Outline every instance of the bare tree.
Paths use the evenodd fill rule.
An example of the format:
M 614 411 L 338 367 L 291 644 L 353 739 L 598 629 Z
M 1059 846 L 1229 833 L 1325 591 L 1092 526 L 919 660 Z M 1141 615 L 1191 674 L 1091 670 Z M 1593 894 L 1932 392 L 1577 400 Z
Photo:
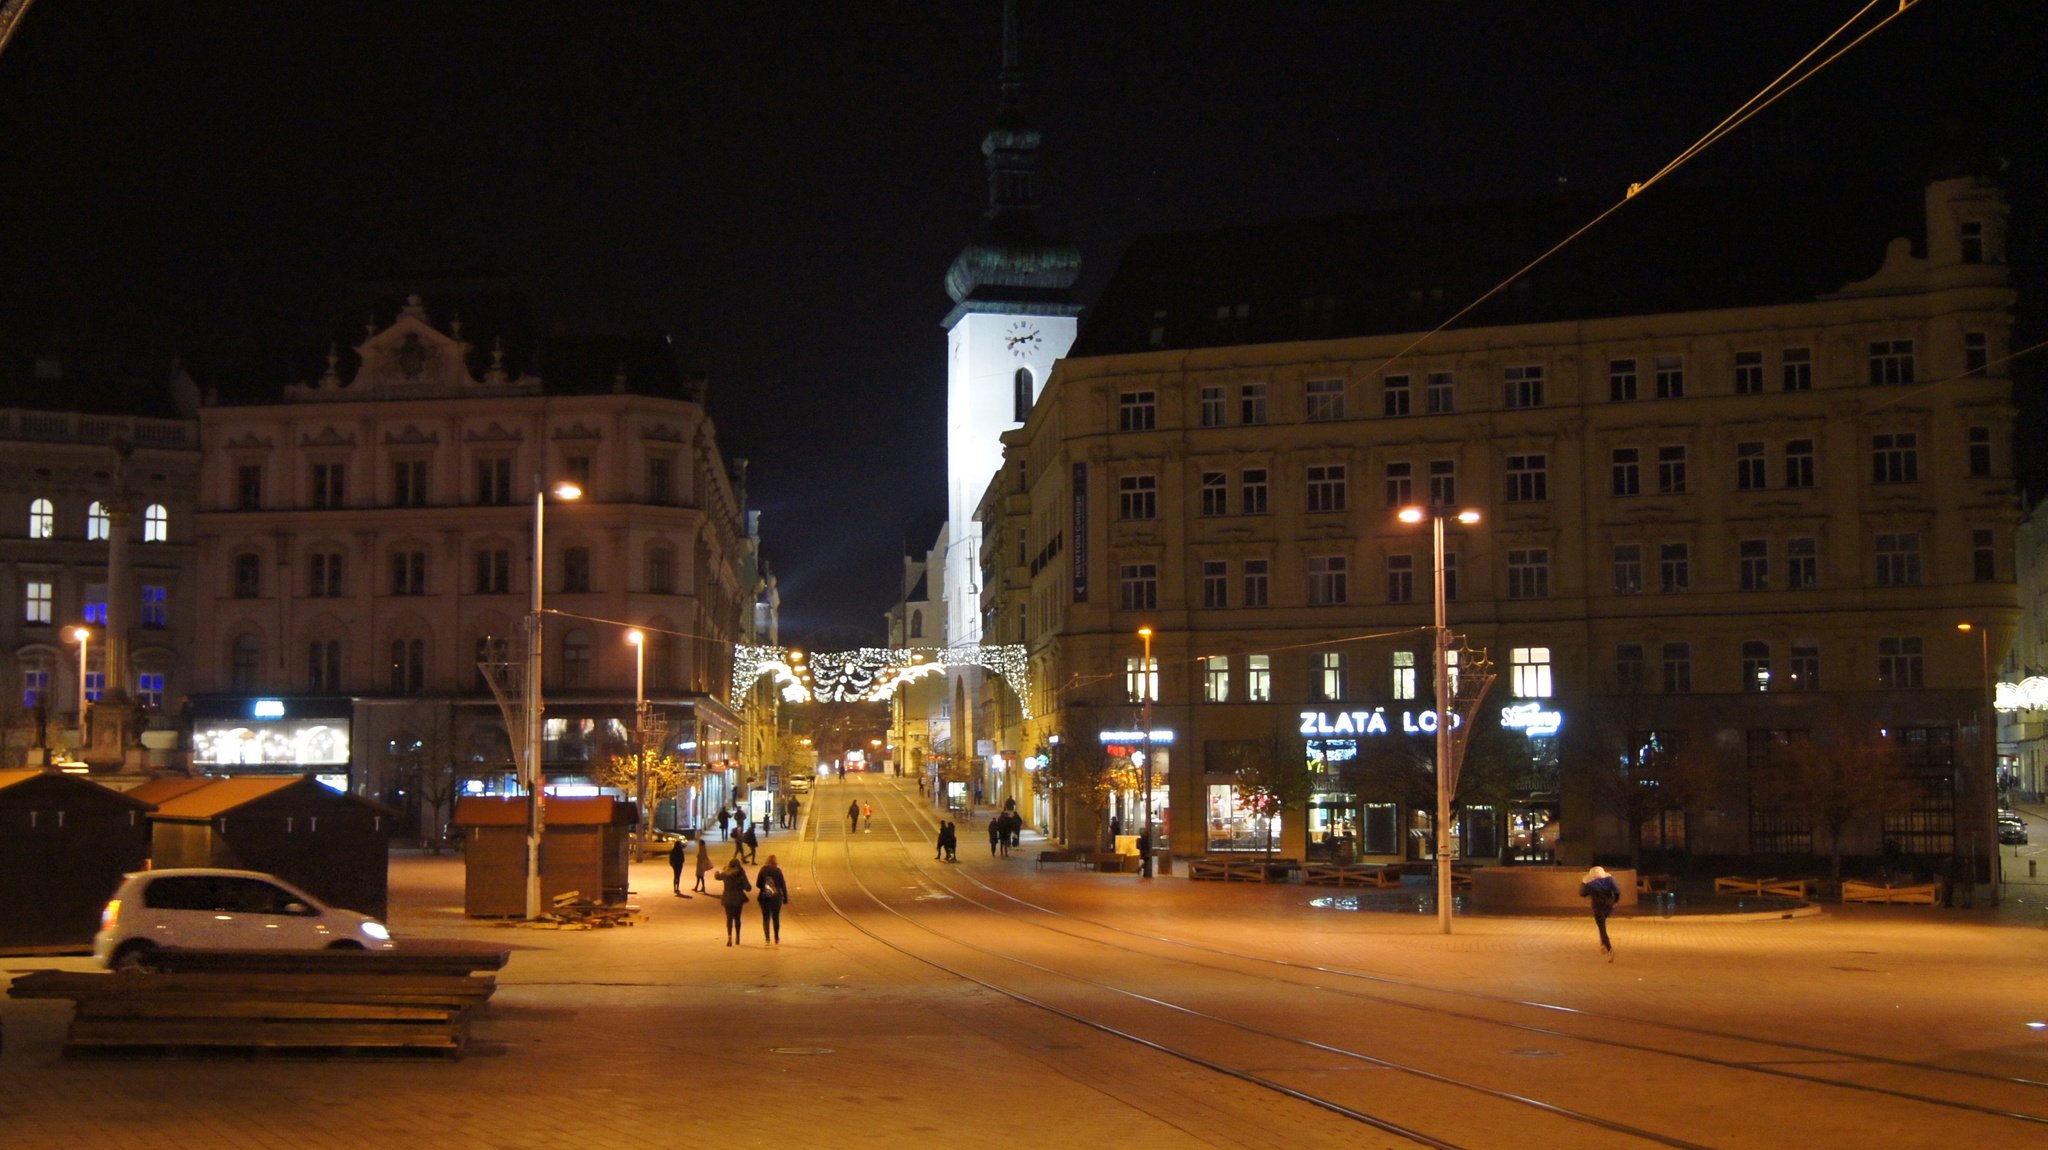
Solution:
M 1288 810 L 1304 808 L 1312 789 L 1304 746 L 1299 738 L 1276 731 L 1270 738 L 1232 741 L 1224 749 L 1230 763 L 1238 800 L 1260 818 L 1265 831 L 1265 852 L 1269 858 L 1273 852 L 1272 820 Z
M 1751 780 L 1753 796 L 1827 834 L 1832 879 L 1841 880 L 1844 835 L 1851 826 L 1901 811 L 1910 803 L 1914 791 L 1899 772 L 1896 747 L 1871 725 L 1837 712 L 1828 714 L 1806 737 L 1793 739 L 1782 745 L 1765 777 Z

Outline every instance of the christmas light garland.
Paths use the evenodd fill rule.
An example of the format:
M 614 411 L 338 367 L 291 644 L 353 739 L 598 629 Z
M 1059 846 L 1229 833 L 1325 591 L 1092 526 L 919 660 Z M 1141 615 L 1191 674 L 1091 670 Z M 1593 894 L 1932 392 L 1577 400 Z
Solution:
M 952 648 L 866 648 L 809 655 L 783 648 L 738 645 L 734 651 L 733 688 L 736 695 L 748 692 L 763 675 L 772 675 L 786 701 L 885 701 L 902 685 L 950 668 L 973 666 L 985 669 L 1006 681 L 1017 696 L 1025 718 L 1030 718 L 1030 664 L 1026 647 L 1014 644 Z

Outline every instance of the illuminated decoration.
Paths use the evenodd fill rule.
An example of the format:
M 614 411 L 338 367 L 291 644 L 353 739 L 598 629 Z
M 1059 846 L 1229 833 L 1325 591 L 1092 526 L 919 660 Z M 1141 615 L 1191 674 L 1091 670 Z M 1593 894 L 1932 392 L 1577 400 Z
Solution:
M 1299 733 L 1308 736 L 1348 735 L 1379 735 L 1391 733 L 1391 722 L 1383 708 L 1369 711 L 1324 712 L 1299 711 L 1300 723 Z M 1408 734 L 1435 733 L 1438 723 L 1437 711 L 1402 711 L 1400 717 L 1401 731 Z M 1453 730 L 1463 726 L 1463 718 L 1453 713 Z
M 1544 710 L 1538 702 L 1525 702 L 1504 707 L 1501 712 L 1500 720 L 1503 727 L 1523 730 L 1526 736 L 1533 738 L 1553 736 L 1561 729 L 1563 717 L 1561 712 Z
M 258 699 L 253 701 L 251 711 L 252 717 L 259 719 L 276 719 L 285 717 L 285 706 L 283 700 L 271 699 Z
M 1099 741 L 1106 744 L 1141 744 L 1147 741 L 1145 732 L 1141 730 L 1105 730 L 1098 733 Z M 1165 729 L 1156 729 L 1151 732 L 1151 743 L 1170 744 L 1174 741 L 1174 731 Z
M 1997 682 L 1995 690 L 1995 710 L 2002 712 L 2048 710 L 2048 677 L 2032 676 L 2017 682 Z
M 779 647 L 735 646 L 733 689 L 738 694 L 750 690 L 762 675 L 772 675 L 785 701 L 874 702 L 886 700 L 901 686 L 952 668 L 972 666 L 985 669 L 1006 681 L 1018 699 L 1024 718 L 1031 719 L 1029 654 L 1023 645 L 992 645 L 951 648 L 868 648 L 808 655 Z
M 347 765 L 350 760 L 349 722 L 339 719 L 297 720 L 237 722 L 233 720 L 195 727 L 192 738 L 194 763 L 215 766 L 306 766 Z

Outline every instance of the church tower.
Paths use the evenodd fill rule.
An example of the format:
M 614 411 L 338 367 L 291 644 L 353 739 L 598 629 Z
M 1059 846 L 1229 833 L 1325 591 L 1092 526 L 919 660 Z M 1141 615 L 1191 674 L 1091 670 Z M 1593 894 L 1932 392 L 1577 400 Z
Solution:
M 962 250 L 947 271 L 946 288 L 955 305 L 945 318 L 948 354 L 948 520 L 944 579 L 947 646 L 973 645 L 981 640 L 979 531 L 973 521 L 977 503 L 1002 464 L 1000 433 L 1021 425 L 1056 360 L 1065 355 L 1075 338 L 1080 307 L 1070 292 L 1080 273 L 1080 256 L 1074 246 L 1048 238 L 1036 227 L 1040 133 L 1024 114 L 1016 0 L 1004 0 L 1000 106 L 983 142 L 989 202 L 981 235 Z

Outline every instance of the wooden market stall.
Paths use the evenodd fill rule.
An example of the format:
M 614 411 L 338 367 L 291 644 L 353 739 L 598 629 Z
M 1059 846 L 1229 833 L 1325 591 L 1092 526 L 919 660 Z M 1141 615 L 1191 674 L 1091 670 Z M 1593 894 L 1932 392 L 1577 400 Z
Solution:
M 557 895 L 578 891 L 584 898 L 609 904 L 625 902 L 628 894 L 627 858 L 635 811 L 631 803 L 608 797 L 547 799 L 541 856 L 542 900 L 549 906 Z M 525 910 L 527 800 L 523 797 L 464 797 L 457 805 L 454 821 L 465 837 L 465 912 L 474 917 L 521 916 Z
M 150 855 L 149 803 L 80 776 L 42 769 L 0 771 L 0 947 L 49 947 L 89 944 L 98 928 L 100 913 L 126 873 L 144 868 Z
M 175 867 L 224 867 L 264 872 L 286 880 L 327 903 L 383 919 L 388 911 L 388 842 L 398 812 L 382 804 L 335 790 L 309 776 L 219 778 L 159 800 L 153 820 L 154 865 L 159 869 Z

